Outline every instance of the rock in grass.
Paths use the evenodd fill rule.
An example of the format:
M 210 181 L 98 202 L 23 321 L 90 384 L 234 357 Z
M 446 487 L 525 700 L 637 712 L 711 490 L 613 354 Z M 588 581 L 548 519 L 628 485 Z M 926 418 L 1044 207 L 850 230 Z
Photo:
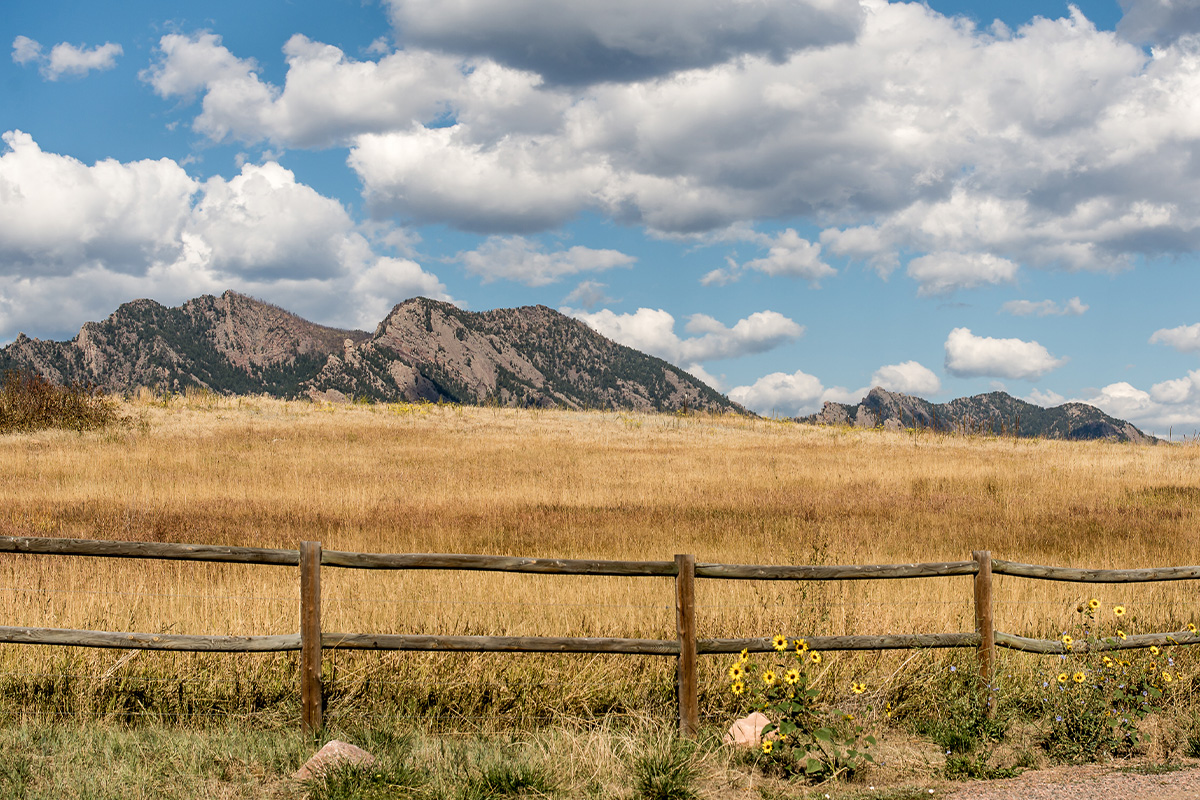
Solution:
M 307 761 L 293 776 L 298 781 L 312 780 L 320 778 L 324 772 L 334 767 L 349 764 L 364 767 L 370 767 L 375 764 L 375 758 L 368 752 L 354 745 L 338 740 L 331 740 Z
M 729 729 L 724 739 L 725 743 L 749 747 L 761 745 L 763 728 L 770 723 L 769 718 L 758 712 L 754 712 L 746 717 L 736 720 Z

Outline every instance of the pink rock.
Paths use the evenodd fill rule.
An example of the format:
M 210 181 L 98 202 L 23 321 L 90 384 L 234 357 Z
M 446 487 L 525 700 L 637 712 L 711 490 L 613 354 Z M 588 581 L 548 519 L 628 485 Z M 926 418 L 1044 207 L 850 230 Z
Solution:
M 769 718 L 758 712 L 754 712 L 746 717 L 736 720 L 729 729 L 724 739 L 725 743 L 749 747 L 761 745 L 763 728 L 770 723 Z
M 328 769 L 345 764 L 351 764 L 366 767 L 374 765 L 375 759 L 370 753 L 354 745 L 338 740 L 331 740 L 306 762 L 294 775 L 294 779 L 301 781 L 317 779 Z

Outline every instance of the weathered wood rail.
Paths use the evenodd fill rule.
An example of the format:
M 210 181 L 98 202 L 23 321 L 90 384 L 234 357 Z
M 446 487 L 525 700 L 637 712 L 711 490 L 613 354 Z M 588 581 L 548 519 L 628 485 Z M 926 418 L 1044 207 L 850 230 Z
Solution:
M 694 555 L 677 555 L 673 561 L 634 561 L 536 558 L 453 554 L 378 554 L 323 550 L 318 542 L 304 542 L 298 550 L 165 543 L 29 537 L 0 537 L 0 553 L 174 560 L 298 567 L 300 588 L 299 633 L 251 636 L 213 636 L 0 626 L 0 643 L 197 652 L 299 652 L 303 727 L 313 732 L 322 726 L 321 662 L 324 649 L 468 652 L 626 654 L 667 656 L 677 659 L 680 733 L 693 736 L 699 725 L 697 656 L 774 651 L 770 638 L 698 639 L 696 633 L 695 580 L 701 579 L 809 581 L 897 579 L 972 576 L 975 628 L 973 632 L 805 637 L 810 649 L 820 651 L 962 648 L 977 649 L 980 677 L 988 684 L 994 677 L 996 647 L 1037 654 L 1060 654 L 1068 651 L 1062 641 L 1027 638 L 993 630 L 992 575 L 1004 575 L 1033 579 L 1087 583 L 1119 583 L 1200 580 L 1200 566 L 1099 570 L 1033 565 L 994 559 L 988 551 L 974 551 L 970 561 L 879 565 L 739 565 L 696 562 Z M 531 574 L 674 578 L 677 638 L 673 640 L 618 638 L 476 636 L 342 633 L 321 630 L 321 567 L 360 569 L 489 571 Z M 1134 635 L 1125 638 L 1073 643 L 1072 652 L 1136 649 L 1155 646 L 1200 644 L 1200 636 L 1184 631 Z M 986 713 L 996 711 L 989 696 Z

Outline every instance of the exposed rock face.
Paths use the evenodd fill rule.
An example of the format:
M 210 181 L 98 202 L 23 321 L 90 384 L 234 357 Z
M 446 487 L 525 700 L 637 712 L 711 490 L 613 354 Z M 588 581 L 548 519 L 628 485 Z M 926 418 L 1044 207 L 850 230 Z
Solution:
M 985 433 L 1078 440 L 1101 439 L 1157 444 L 1157 439 L 1144 433 L 1130 423 L 1110 417 L 1095 407 L 1080 403 L 1070 403 L 1048 409 L 1017 399 L 1002 391 L 956 399 L 944 404 L 934 404 L 921 398 L 887 391 L 876 386 L 857 406 L 827 402 L 820 413 L 797 420 L 810 423 L 852 425 L 859 427 L 884 427 L 890 429 L 923 428 L 946 432 Z
M 19 368 L 33 370 L 58 383 L 92 382 L 110 391 L 125 392 L 142 385 L 177 391 L 192 385 L 226 393 L 296 393 L 300 380 L 310 377 L 325 361 L 329 353 L 341 348 L 345 339 L 362 340 L 369 335 L 360 331 L 344 331 L 317 325 L 274 306 L 228 290 L 221 297 L 203 296 L 174 309 L 143 299 L 124 304 L 103 322 L 88 322 L 70 342 L 41 341 L 22 336 L 0 352 L 0 370 Z
M 391 400 L 446 400 L 469 403 L 578 408 L 690 409 L 720 411 L 741 409 L 703 383 L 666 362 L 615 343 L 577 321 L 541 305 L 474 313 L 425 298 L 416 298 L 397 305 L 366 342 L 348 342 L 305 387 L 313 393 L 334 389 L 349 395 Z
M 172 309 L 146 299 L 124 304 L 104 322 L 86 324 L 71 342 L 41 341 L 22 336 L 0 352 L 0 371 L 16 368 L 35 370 L 57 383 L 92 382 L 114 392 L 129 392 L 141 385 L 178 391 L 193 385 L 226 394 L 257 393 L 339 400 L 359 398 L 578 408 L 737 411 L 744 410 L 690 375 L 661 360 L 612 342 L 579 322 L 541 305 L 474 313 L 420 297 L 398 304 L 372 334 L 318 326 L 276 307 L 231 291 L 219 297 L 204 296 Z

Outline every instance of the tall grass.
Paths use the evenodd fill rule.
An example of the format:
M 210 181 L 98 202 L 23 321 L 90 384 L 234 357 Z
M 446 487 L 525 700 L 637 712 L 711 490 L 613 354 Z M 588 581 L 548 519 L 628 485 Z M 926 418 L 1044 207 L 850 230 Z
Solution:
M 457 552 L 576 558 L 668 559 L 693 552 L 701 562 L 853 564 L 964 560 L 977 548 L 1009 560 L 1097 568 L 1171 565 L 1193 561 L 1200 513 L 1200 449 L 806 427 L 762 419 L 408 405 L 339 406 L 215 396 L 166 397 L 145 395 L 118 408 L 143 424 L 81 435 L 0 436 L 0 533 L 297 548 L 302 540 L 319 540 L 325 548 L 374 552 Z M 508 728 L 553 721 L 673 714 L 674 663 L 665 657 L 326 653 L 330 720 L 394 708 L 439 730 Z M 375 572 L 328 568 L 322 572 L 325 631 L 675 638 L 671 580 L 438 572 Z M 298 575 L 290 568 L 8 555 L 0 558 L 0 616 L 5 624 L 195 634 L 265 634 L 297 631 Z M 191 722 L 232 713 L 294 715 L 295 656 L 144 654 L 0 646 L 0 692 L 6 708 L 41 714 L 80 712 L 132 721 L 148 715 Z M 799 583 L 700 581 L 697 591 L 700 637 L 964 631 L 973 628 L 969 577 L 879 582 Z M 1128 605 L 1130 631 L 1179 630 L 1196 616 L 1190 583 L 1088 587 L 996 577 L 996 629 L 1025 635 L 1056 636 L 1082 598 Z M 853 676 L 867 679 L 874 708 L 905 695 L 940 701 L 922 682 L 945 663 L 971 664 L 963 654 L 848 654 L 832 658 L 821 680 L 836 688 Z M 702 714 L 713 722 L 732 712 L 720 658 L 703 658 Z M 1003 654 L 1002 672 L 1029 684 L 1050 662 L 1037 656 Z

